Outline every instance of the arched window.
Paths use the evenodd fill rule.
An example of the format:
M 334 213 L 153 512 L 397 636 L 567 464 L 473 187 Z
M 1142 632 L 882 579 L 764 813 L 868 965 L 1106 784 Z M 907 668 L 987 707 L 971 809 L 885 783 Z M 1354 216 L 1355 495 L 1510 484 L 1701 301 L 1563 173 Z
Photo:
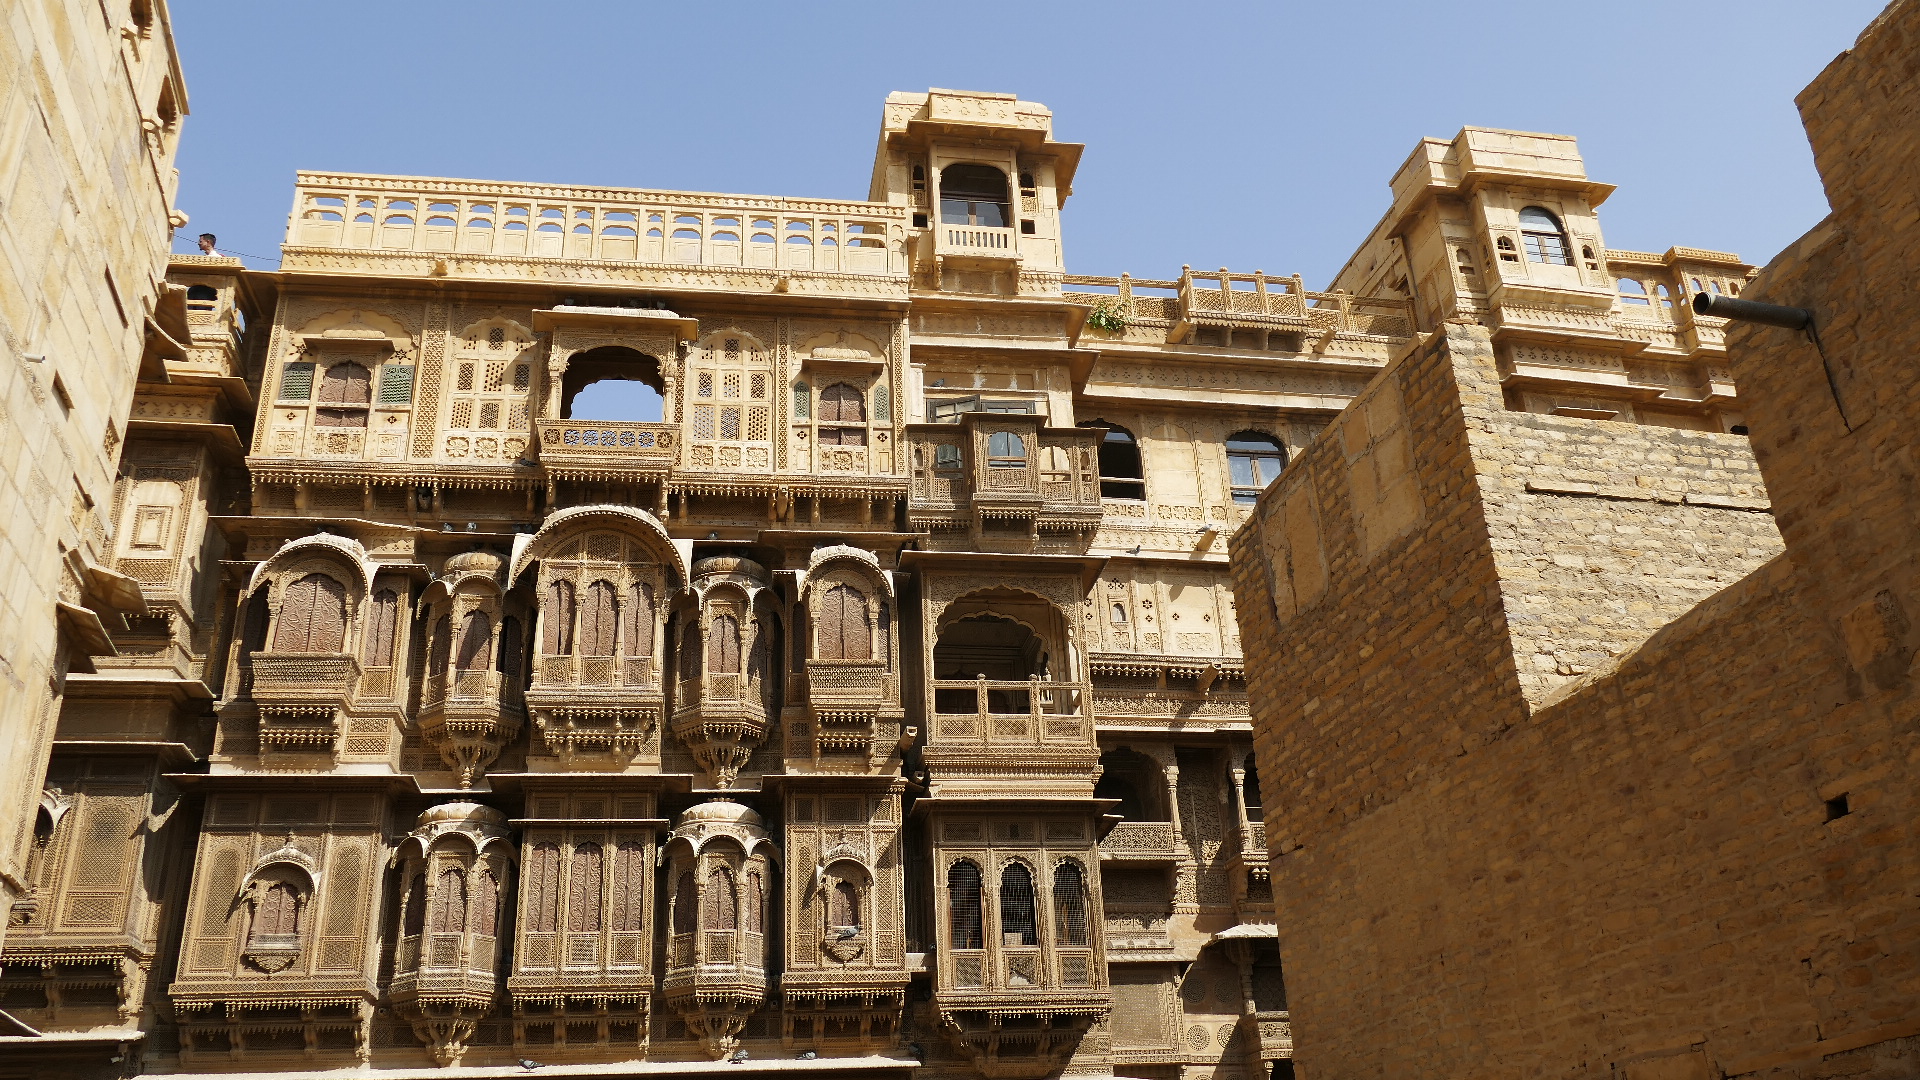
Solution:
M 653 655 L 655 644 L 655 611 L 653 587 L 650 583 L 640 582 L 631 586 L 628 622 L 627 655 L 633 658 L 649 658 Z
M 429 933 L 459 933 L 465 931 L 466 911 L 465 878 L 457 867 L 448 867 L 440 872 L 433 899 L 433 909 L 429 923 Z
M 942 224 L 966 225 L 1003 228 L 1009 225 L 1008 203 L 1009 191 L 1006 174 L 997 168 L 979 164 L 950 165 L 941 171 L 939 180 Z
M 576 597 L 573 584 L 565 580 L 554 580 L 548 587 L 543 614 L 544 625 L 543 640 L 544 655 L 553 656 L 571 655 L 573 648 L 576 607 Z
M 490 869 L 484 866 L 479 869 L 474 885 L 472 930 L 476 935 L 490 937 L 496 935 L 499 898 L 499 882 Z
M 589 657 L 610 657 L 615 655 L 617 637 L 618 607 L 615 587 L 607 580 L 597 580 L 589 585 L 581 612 L 579 638 L 581 655 Z
M 450 662 L 452 633 L 450 616 L 442 615 L 433 625 L 429 633 L 428 662 L 428 671 L 430 675 L 443 675 L 447 670 Z
M 1255 502 L 1260 492 L 1280 475 L 1286 464 L 1286 451 L 1275 437 L 1258 432 L 1244 431 L 1231 435 L 1226 443 L 1233 498 L 1236 503 L 1249 504 Z
M 1546 210 L 1537 206 L 1528 206 L 1519 213 L 1519 221 L 1529 261 L 1547 264 L 1572 266 L 1570 248 L 1559 220 Z
M 1643 284 L 1636 279 L 1623 277 L 1618 280 L 1617 287 L 1623 303 L 1631 305 L 1649 306 L 1649 299 Z
M 469 612 L 463 620 L 456 662 L 458 669 L 464 671 L 484 669 L 492 655 L 492 625 L 490 616 L 484 611 L 477 609 Z
M 988 463 L 990 468 L 1016 468 L 1025 466 L 1025 442 L 1019 434 L 1007 431 L 990 432 L 988 443 Z
M 426 878 L 423 872 L 415 875 L 409 887 L 405 902 L 402 922 L 403 936 L 416 937 L 424 932 L 426 919 Z
M 282 597 L 278 624 L 274 639 L 275 650 L 282 652 L 334 653 L 341 652 L 345 630 L 345 587 L 325 574 L 314 573 L 302 577 L 287 587 Z
M 675 891 L 672 916 L 673 933 L 678 934 L 694 933 L 698 928 L 698 898 L 694 874 L 689 870 L 680 875 Z
M 865 405 L 861 392 L 846 383 L 836 383 L 821 390 L 819 395 L 818 444 L 824 446 L 866 446 Z M 861 425 L 843 427 L 834 425 Z
M 1664 308 L 1670 308 L 1674 305 L 1668 287 L 1664 284 L 1656 284 L 1655 290 L 1660 306 Z
M 740 633 L 738 621 L 733 616 L 722 614 L 713 617 L 709 623 L 707 635 L 707 671 L 718 674 L 738 674 L 740 670 Z
M 1018 934 L 1018 945 L 1034 946 L 1038 944 L 1035 911 L 1034 885 L 1031 872 L 1023 863 L 1008 864 L 1003 870 L 999 893 L 1000 929 L 1009 944 L 1016 944 L 1011 939 Z
M 1117 627 L 1123 627 L 1129 624 L 1129 620 L 1126 608 L 1124 604 L 1116 602 L 1110 605 L 1110 623 Z
M 1518 255 L 1511 237 L 1501 236 L 1496 239 L 1496 250 L 1501 261 L 1512 262 L 1519 262 Z
M 644 898 L 649 885 L 646 861 L 641 844 L 629 841 L 621 844 L 616 848 L 613 878 L 614 904 L 612 929 L 616 932 L 642 932 L 647 929 L 643 921 Z
M 857 930 L 861 926 L 858 890 L 852 883 L 847 881 L 839 881 L 834 887 L 829 899 L 828 926 L 835 928 L 852 928 Z
M 569 930 L 573 932 L 587 932 L 601 930 L 603 881 L 603 849 L 597 844 L 589 842 L 578 845 L 574 850 L 568 892 Z
M 344 362 L 331 365 L 324 372 L 317 397 L 320 408 L 316 411 L 316 426 L 365 428 L 367 421 L 367 408 L 371 402 L 371 377 L 368 368 L 356 363 Z
M 533 932 L 550 933 L 557 929 L 557 902 L 558 896 L 560 853 L 558 845 L 551 842 L 542 842 L 533 847 L 530 857 L 526 860 L 524 872 L 528 875 L 528 929 Z
M 748 870 L 745 876 L 741 899 L 742 926 L 749 933 L 763 933 L 762 911 L 764 899 L 761 875 L 756 870 Z
M 1144 499 L 1144 474 L 1140 449 L 1133 435 L 1123 427 L 1098 419 L 1082 422 L 1079 427 L 1108 427 L 1098 452 L 1101 492 L 1102 498 Z
M 398 596 L 392 589 L 382 589 L 374 595 L 368 612 L 363 642 L 363 662 L 369 667 L 389 667 L 394 661 L 394 650 L 398 616 Z
M 702 907 L 702 929 L 707 931 L 736 929 L 737 901 L 730 872 L 725 866 L 715 866 L 709 871 Z
M 683 627 L 679 644 L 678 657 L 679 678 L 683 683 L 697 679 L 700 674 L 700 664 L 701 644 L 699 626 L 697 618 L 688 620 Z
M 298 924 L 299 892 L 291 882 L 279 881 L 268 886 L 261 895 L 256 905 L 250 939 L 253 944 L 284 944 L 297 936 Z
M 978 866 L 970 861 L 962 860 L 953 864 L 949 871 L 947 886 L 949 894 L 950 940 L 952 949 L 980 949 L 984 947 L 983 930 L 982 877 Z
M 816 625 L 818 657 L 822 659 L 842 659 L 863 660 L 872 659 L 872 640 L 865 595 L 849 584 L 835 584 L 823 594 Z
M 1071 862 L 1063 862 L 1055 867 L 1052 890 L 1057 938 L 1057 944 L 1067 946 L 1085 946 L 1089 944 L 1089 931 L 1085 880 L 1081 866 Z

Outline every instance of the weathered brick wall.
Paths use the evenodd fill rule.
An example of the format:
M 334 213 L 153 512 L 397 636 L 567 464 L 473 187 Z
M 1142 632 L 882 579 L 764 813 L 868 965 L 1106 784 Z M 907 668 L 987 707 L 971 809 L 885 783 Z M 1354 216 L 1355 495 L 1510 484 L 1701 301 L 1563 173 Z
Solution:
M 1381 375 L 1402 390 L 1418 509 L 1411 518 L 1354 480 L 1354 438 L 1320 440 L 1269 493 L 1233 549 L 1279 905 L 1301 1076 L 1330 1077 L 1905 1077 L 1920 1071 L 1920 783 L 1911 666 L 1920 643 L 1914 459 L 1920 222 L 1920 2 L 1901 0 L 1801 98 L 1836 215 L 1772 265 L 1748 296 L 1813 308 L 1846 412 L 1844 423 L 1811 343 L 1790 331 L 1737 327 L 1730 337 L 1765 490 L 1738 438 L 1501 412 L 1483 331 L 1456 325 Z

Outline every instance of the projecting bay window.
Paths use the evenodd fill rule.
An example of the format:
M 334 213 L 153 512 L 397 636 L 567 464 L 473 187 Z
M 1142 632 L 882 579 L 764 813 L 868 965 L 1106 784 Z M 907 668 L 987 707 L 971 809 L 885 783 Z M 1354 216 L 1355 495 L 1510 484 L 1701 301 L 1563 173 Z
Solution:
M 1560 221 L 1548 211 L 1538 206 L 1529 206 L 1520 211 L 1519 219 L 1528 261 L 1552 265 L 1572 266 L 1570 246 Z
M 1009 227 L 1008 199 L 1009 189 L 1006 174 L 997 168 L 978 164 L 960 164 L 945 167 L 940 174 L 940 214 L 942 224 L 1004 228 Z

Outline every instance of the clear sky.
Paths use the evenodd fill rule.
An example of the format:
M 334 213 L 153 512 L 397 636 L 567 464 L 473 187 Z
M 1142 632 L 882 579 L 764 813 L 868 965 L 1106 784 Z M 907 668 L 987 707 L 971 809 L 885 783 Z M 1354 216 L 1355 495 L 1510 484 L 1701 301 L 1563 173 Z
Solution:
M 193 217 L 175 249 L 203 230 L 259 268 L 275 266 L 297 168 L 863 199 L 885 94 L 934 86 L 1014 92 L 1053 109 L 1056 139 L 1088 144 L 1063 221 L 1068 268 L 1075 273 L 1174 277 L 1181 265 L 1300 274 L 1324 285 L 1386 208 L 1388 179 L 1422 135 L 1449 137 L 1467 124 L 1577 135 L 1592 178 L 1620 186 L 1600 214 L 1609 247 L 1659 251 L 1676 244 L 1732 251 L 1761 264 L 1827 213 L 1792 99 L 1882 8 L 1880 0 L 1416 2 L 1114 3 L 697 3 L 176 0 L 171 4 L 191 105 L 181 153 L 181 207 Z

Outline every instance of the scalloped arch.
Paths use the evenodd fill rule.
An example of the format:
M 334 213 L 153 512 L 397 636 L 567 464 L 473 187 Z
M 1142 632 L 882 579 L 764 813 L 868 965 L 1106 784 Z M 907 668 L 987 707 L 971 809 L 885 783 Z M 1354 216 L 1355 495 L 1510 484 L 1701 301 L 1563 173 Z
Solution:
M 413 336 L 398 320 L 378 312 L 357 308 L 341 308 L 312 318 L 293 332 L 300 337 L 329 337 L 350 340 L 365 340 L 383 336 L 392 341 L 397 350 L 411 349 Z
M 895 597 L 891 575 L 882 569 L 877 556 L 871 551 L 849 545 L 831 545 L 816 549 L 810 557 L 800 583 L 800 593 L 804 599 L 810 595 L 815 579 L 836 566 L 849 566 L 855 568 L 865 577 L 876 582 L 884 594 L 891 599 Z

